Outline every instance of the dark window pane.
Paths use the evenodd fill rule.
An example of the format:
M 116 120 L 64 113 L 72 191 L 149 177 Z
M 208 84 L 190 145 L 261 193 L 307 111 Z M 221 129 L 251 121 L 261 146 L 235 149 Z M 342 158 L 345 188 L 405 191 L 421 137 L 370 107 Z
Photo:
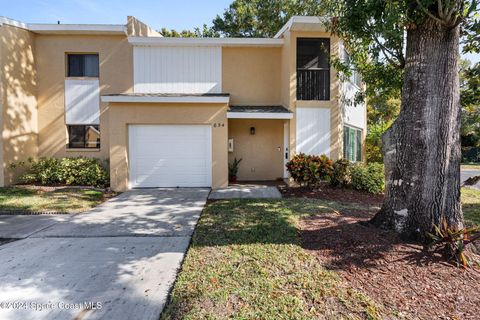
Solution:
M 67 77 L 99 77 L 99 59 L 98 54 L 68 54 L 67 59 L 68 57 L 68 64 Z
M 357 131 L 356 148 L 357 153 L 356 156 L 356 161 L 361 161 L 362 159 L 362 131 L 360 130 L 355 130 Z
M 83 56 L 85 57 L 84 68 L 84 73 L 86 77 L 98 77 L 99 75 L 99 59 L 98 55 L 94 54 L 90 54 Z
M 83 75 L 83 64 L 84 60 L 82 55 L 68 55 L 68 71 L 67 75 L 70 77 L 82 77 Z
M 299 38 L 297 41 L 297 100 L 330 100 L 330 40 L 327 38 Z
M 68 125 L 68 136 L 69 134 L 68 141 L 69 139 L 68 148 L 100 148 L 100 130 L 98 125 Z

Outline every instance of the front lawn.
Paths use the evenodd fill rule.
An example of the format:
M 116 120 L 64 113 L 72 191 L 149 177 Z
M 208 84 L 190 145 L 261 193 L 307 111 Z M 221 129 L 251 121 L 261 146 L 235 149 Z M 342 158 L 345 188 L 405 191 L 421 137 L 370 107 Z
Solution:
M 480 190 L 473 189 L 469 188 L 462 188 L 461 192 L 462 206 L 465 219 L 467 223 L 472 223 L 480 226 Z
M 337 212 L 338 207 L 332 208 L 328 202 L 309 199 L 285 199 L 283 200 L 226 200 L 209 204 L 203 212 L 192 240 L 192 243 L 171 295 L 171 299 L 162 315 L 162 319 L 263 319 L 362 318 L 377 318 L 379 313 L 375 304 L 367 297 L 354 290 L 342 281 L 334 271 L 329 271 L 320 265 L 315 257 L 302 248 L 297 226 L 301 217 L 329 212 Z
M 39 189 L 29 189 L 21 187 L 6 187 L 0 189 L 0 211 L 14 211 L 49 212 L 55 211 L 58 212 L 67 212 L 69 213 L 82 211 L 90 209 L 103 202 L 106 198 L 103 192 L 95 189 L 77 188 L 69 188 L 59 189 L 52 191 L 46 191 Z

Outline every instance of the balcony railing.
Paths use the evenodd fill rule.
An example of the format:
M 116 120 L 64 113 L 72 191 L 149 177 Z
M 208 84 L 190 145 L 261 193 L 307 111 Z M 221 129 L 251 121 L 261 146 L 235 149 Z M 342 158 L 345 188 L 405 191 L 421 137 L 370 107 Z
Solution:
M 330 100 L 330 69 L 302 69 L 298 68 L 297 71 L 297 100 Z

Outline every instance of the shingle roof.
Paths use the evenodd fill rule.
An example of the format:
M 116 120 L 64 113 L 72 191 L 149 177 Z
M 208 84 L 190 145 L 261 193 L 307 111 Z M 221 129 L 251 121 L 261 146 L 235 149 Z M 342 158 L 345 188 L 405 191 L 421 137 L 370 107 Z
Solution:
M 126 97 L 228 97 L 230 93 L 203 93 L 199 94 L 191 93 L 124 93 L 120 94 L 112 94 L 102 95 L 105 96 Z
M 279 105 L 275 105 L 271 106 L 230 106 L 230 108 L 229 112 L 239 112 L 258 113 L 292 113 L 288 109 L 283 106 Z

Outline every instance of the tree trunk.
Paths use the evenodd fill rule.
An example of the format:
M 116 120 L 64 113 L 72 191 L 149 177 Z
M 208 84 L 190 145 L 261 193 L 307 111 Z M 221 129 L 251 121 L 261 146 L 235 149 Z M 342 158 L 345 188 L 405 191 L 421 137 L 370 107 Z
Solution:
M 430 19 L 421 25 L 412 27 L 407 32 L 407 43 L 405 71 L 400 115 L 382 138 L 386 180 L 385 199 L 381 209 L 372 220 L 375 225 L 386 228 L 393 229 L 407 237 L 425 240 L 425 234 L 432 231 L 434 225 L 438 225 L 445 219 L 451 227 L 463 228 L 463 217 L 460 199 L 460 162 L 461 158 L 460 135 L 460 111 L 459 82 L 457 65 L 459 46 L 459 27 L 449 29 Z

